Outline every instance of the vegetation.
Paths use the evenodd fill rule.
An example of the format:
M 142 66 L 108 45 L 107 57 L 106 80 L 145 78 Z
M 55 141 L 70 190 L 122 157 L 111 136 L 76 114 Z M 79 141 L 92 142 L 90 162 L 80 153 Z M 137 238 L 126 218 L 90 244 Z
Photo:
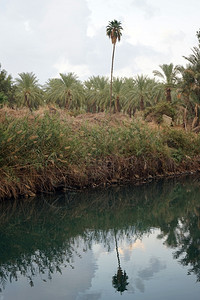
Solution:
M 127 114 L 131 117 L 134 116 L 136 111 L 144 111 L 150 108 L 153 110 L 158 103 L 169 102 L 177 112 L 174 122 L 177 124 L 182 124 L 185 129 L 193 129 L 199 125 L 200 85 L 200 35 L 198 30 L 196 34 L 198 41 L 198 46 L 192 47 L 192 54 L 183 57 L 187 60 L 187 66 L 177 66 L 172 63 L 168 64 L 163 64 L 159 66 L 160 70 L 153 70 L 154 79 L 142 74 L 127 78 L 113 78 L 113 71 L 114 57 L 116 42 L 121 40 L 122 30 L 121 22 L 115 20 L 110 22 L 106 28 L 106 33 L 112 42 L 113 50 L 111 69 L 110 92 L 108 78 L 104 76 L 93 76 L 83 82 L 79 80 L 77 75 L 71 72 L 60 74 L 60 78 L 50 78 L 42 87 L 38 82 L 37 76 L 31 72 L 29 73 L 20 73 L 18 77 L 13 81 L 11 75 L 7 75 L 6 71 L 0 67 L 0 104 L 2 108 L 5 104 L 14 109 L 24 107 L 28 107 L 30 111 L 36 110 L 45 104 L 47 104 L 54 109 L 58 108 L 64 108 L 74 114 L 92 112 L 92 113 L 103 112 L 110 112 L 114 113 L 121 112 Z M 162 113 L 168 114 L 167 111 Z M 155 80 L 156 77 L 159 81 Z
M 166 64 L 165 64 L 158 66 L 161 68 L 162 72 L 155 70 L 153 72 L 154 76 L 160 77 L 163 81 L 164 89 L 165 87 L 166 100 L 167 102 L 171 102 L 172 101 L 171 92 L 172 89 L 175 88 L 178 78 L 177 76 L 179 72 L 179 67 L 177 66 L 174 67 L 172 63 L 168 65 Z
M 82 84 L 81 84 L 76 75 L 72 73 L 64 74 L 60 73 L 60 80 L 59 78 L 49 79 L 45 87 L 46 95 L 47 102 L 48 102 L 59 105 L 59 107 L 64 108 L 69 110 L 70 109 L 82 108 L 84 96 L 84 92 Z
M 83 187 L 129 180 L 134 181 L 138 178 L 148 178 L 152 176 L 195 170 L 199 169 L 199 134 L 200 130 L 199 121 L 200 95 L 200 35 L 197 31 L 198 45 L 192 49 L 192 54 L 186 57 L 188 64 L 184 67 L 164 64 L 160 66 L 161 71 L 153 71 L 154 75 L 162 81 L 143 75 L 127 78 L 113 77 L 113 66 L 115 46 L 116 42 L 120 40 L 122 28 L 120 22 L 113 20 L 106 28 L 107 35 L 111 38 L 113 46 L 113 55 L 111 71 L 111 86 L 108 78 L 103 76 L 93 76 L 84 82 L 80 81 L 75 73 L 60 74 L 60 78 L 49 79 L 44 86 L 40 85 L 35 74 L 31 73 L 20 73 L 14 82 L 5 70 L 0 70 L 0 165 L 0 198 L 34 194 L 38 191 L 51 190 L 60 187 Z M 173 129 L 164 123 L 163 115 L 172 120 Z
M 3 69 L 2 71 L 1 68 L 1 63 L 0 66 L 0 107 L 1 107 L 9 102 L 10 105 L 12 105 L 13 99 L 14 90 L 13 85 L 12 79 L 11 75 L 7 75 L 7 72 Z
M 20 104 L 20 101 L 23 105 L 27 106 L 30 110 L 38 108 L 41 103 L 42 99 L 42 91 L 40 88 L 40 86 L 36 77 L 33 73 L 20 73 L 19 76 L 20 77 L 16 79 L 16 96 Z
M 106 116 L 104 113 L 83 115 L 76 118 L 71 117 L 59 109 L 54 115 L 43 109 L 36 115 L 20 111 L 18 117 L 12 110 L 2 111 L 0 129 L 1 142 L 0 147 L 0 179 L 1 183 L 0 192 L 0 198 L 16 197 L 20 195 L 31 196 L 40 191 L 51 191 L 57 188 L 72 188 L 94 187 L 100 185 L 106 185 L 111 183 L 142 180 L 158 176 L 168 175 L 198 169 L 199 165 L 198 155 L 199 155 L 200 136 L 193 133 L 189 133 L 171 128 L 151 128 L 142 121 L 138 119 L 134 121 L 123 115 Z
M 168 102 L 164 101 L 160 101 L 162 102 L 158 102 L 156 105 L 146 108 L 144 116 L 145 114 L 146 118 L 148 116 L 150 119 L 151 121 L 152 119 L 155 120 L 158 124 L 162 123 L 163 119 L 163 115 L 165 114 L 170 117 L 174 120 L 176 119 L 176 111 L 177 113 L 176 107 Z

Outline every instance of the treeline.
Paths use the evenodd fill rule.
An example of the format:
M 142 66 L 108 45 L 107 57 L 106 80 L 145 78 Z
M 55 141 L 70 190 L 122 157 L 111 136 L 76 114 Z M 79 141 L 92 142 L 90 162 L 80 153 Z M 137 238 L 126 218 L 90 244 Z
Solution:
M 113 78 L 111 112 L 121 112 L 126 113 L 132 116 L 137 109 L 142 111 L 148 108 L 153 107 L 159 103 L 164 101 L 178 106 L 188 118 L 195 117 L 197 123 L 198 113 L 198 107 L 200 103 L 200 31 L 197 30 L 198 46 L 192 48 L 192 54 L 185 58 L 187 62 L 186 67 L 170 64 L 159 65 L 159 70 L 153 70 L 154 78 L 150 78 L 144 75 L 138 75 L 134 77 L 126 78 Z M 0 103 L 1 107 L 6 105 L 15 109 L 26 105 L 31 111 L 37 109 L 41 106 L 46 104 L 56 106 L 76 113 L 92 112 L 92 113 L 109 111 L 109 103 L 110 99 L 109 90 L 109 78 L 102 76 L 93 76 L 82 83 L 74 73 L 60 74 L 60 78 L 53 78 L 48 80 L 44 85 L 40 85 L 36 75 L 32 73 L 20 73 L 18 77 L 14 80 L 5 70 L 0 68 Z

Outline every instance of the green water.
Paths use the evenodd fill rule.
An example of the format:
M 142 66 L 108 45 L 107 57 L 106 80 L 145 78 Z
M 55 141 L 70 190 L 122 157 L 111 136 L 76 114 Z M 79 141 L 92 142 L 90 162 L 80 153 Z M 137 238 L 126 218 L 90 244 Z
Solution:
M 0 204 L 0 300 L 48 299 L 61 300 L 86 299 L 90 300 L 105 299 L 170 300 L 199 299 L 200 291 L 200 180 L 196 178 L 184 178 L 184 179 L 165 181 L 138 187 L 117 187 L 100 190 L 79 192 L 68 192 L 61 194 L 41 196 L 36 199 L 21 201 L 7 201 Z

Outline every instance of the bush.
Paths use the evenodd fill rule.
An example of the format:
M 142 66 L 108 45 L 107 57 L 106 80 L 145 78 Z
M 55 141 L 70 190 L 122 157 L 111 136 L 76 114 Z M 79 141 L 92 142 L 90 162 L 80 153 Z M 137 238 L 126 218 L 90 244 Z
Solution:
M 176 110 L 174 106 L 170 103 L 162 101 L 162 102 L 157 103 L 155 106 L 149 107 L 145 110 L 145 119 L 147 116 L 151 116 L 149 117 L 153 119 L 158 123 L 160 123 L 162 122 L 162 118 L 163 114 L 164 114 L 170 117 L 174 120 L 176 115 Z

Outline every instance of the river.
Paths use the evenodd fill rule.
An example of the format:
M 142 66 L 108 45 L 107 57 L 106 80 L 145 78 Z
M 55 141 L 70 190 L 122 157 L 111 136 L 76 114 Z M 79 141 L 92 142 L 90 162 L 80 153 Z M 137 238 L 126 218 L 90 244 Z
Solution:
M 184 300 L 188 299 L 199 300 L 200 290 L 200 179 L 196 177 L 189 177 L 176 179 L 164 180 L 140 186 L 119 186 L 102 189 L 76 192 L 70 191 L 48 195 L 42 195 L 32 199 L 3 201 L 0 206 L 0 300 L 33 300 L 38 299 L 47 300 L 81 300 L 110 300 L 114 299 L 161 300 Z

